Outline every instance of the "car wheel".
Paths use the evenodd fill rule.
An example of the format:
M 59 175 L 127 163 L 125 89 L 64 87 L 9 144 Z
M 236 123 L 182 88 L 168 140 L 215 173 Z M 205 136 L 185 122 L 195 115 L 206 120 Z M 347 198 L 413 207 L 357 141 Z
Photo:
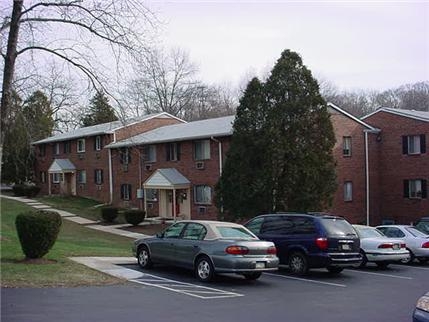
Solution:
M 414 261 L 415 257 L 415 256 L 410 249 L 407 248 L 408 252 L 409 250 L 410 256 L 408 259 L 405 259 L 401 260 L 401 263 L 406 264 L 410 264 Z
M 260 272 L 254 272 L 252 273 L 244 273 L 243 276 L 248 280 L 256 280 L 263 274 Z
M 385 262 L 376 262 L 376 265 L 381 269 L 386 269 L 388 267 L 389 263 Z
M 206 256 L 205 256 L 198 258 L 195 269 L 196 276 L 200 281 L 204 282 L 208 282 L 212 280 L 214 276 L 214 269 L 210 259 Z
M 308 264 L 306 256 L 303 253 L 299 252 L 294 252 L 289 255 L 288 263 L 290 271 L 295 275 L 304 275 L 308 273 Z
M 362 250 L 360 250 L 360 253 L 362 257 L 362 261 L 359 265 L 358 267 L 360 268 L 364 268 L 368 262 L 368 260 L 364 251 Z
M 138 258 L 137 256 L 139 266 L 144 269 L 149 268 L 152 266 L 152 262 L 150 256 L 150 254 L 147 247 L 146 246 L 142 246 L 141 248 L 140 246 L 138 253 Z
M 344 268 L 342 267 L 333 266 L 329 266 L 328 268 L 327 266 L 327 271 L 328 269 L 329 273 L 333 274 L 337 274 L 343 271 Z

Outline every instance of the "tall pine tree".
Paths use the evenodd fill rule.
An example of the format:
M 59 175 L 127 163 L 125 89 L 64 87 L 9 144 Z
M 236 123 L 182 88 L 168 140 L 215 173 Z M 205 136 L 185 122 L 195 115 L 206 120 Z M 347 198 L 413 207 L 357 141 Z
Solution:
M 251 217 L 259 213 L 277 211 L 301 211 L 320 210 L 328 205 L 336 188 L 335 177 L 335 166 L 332 150 L 335 142 L 335 138 L 326 103 L 319 93 L 319 86 L 309 70 L 304 66 L 301 57 L 296 53 L 286 49 L 277 62 L 266 82 L 262 84 L 255 79 L 250 82 L 238 107 L 231 144 L 222 175 L 216 188 L 217 204 L 227 214 L 235 218 Z
M 83 126 L 90 126 L 99 124 L 106 123 L 118 120 L 118 119 L 113 108 L 109 103 L 108 97 L 102 92 L 97 92 L 94 97 L 90 101 L 89 111 L 81 120 Z

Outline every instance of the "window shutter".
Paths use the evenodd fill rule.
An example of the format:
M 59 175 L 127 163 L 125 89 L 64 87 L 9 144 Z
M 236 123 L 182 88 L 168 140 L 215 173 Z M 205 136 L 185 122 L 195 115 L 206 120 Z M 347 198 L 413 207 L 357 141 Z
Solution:
M 97 169 L 95 169 L 94 172 L 94 183 L 98 184 L 97 183 Z
M 93 145 L 93 149 L 96 150 L 97 144 L 97 136 L 94 137 Z
M 406 136 L 402 136 L 402 151 L 403 149 L 402 153 L 404 154 L 408 154 L 408 137 Z
M 121 165 L 123 162 L 123 149 L 119 149 L 119 158 Z
M 409 198 L 409 180 L 405 180 L 403 181 L 404 185 L 404 198 Z
M 177 160 L 179 161 L 180 160 L 181 148 L 180 143 L 177 143 Z
M 131 163 L 131 158 L 132 152 L 131 154 L 131 149 L 127 148 L 128 159 L 128 163 Z
M 121 199 L 124 199 L 124 186 L 122 183 L 121 188 Z
M 166 160 L 169 161 L 171 160 L 170 155 L 170 143 L 167 143 L 166 146 Z
M 129 184 L 127 185 L 129 200 L 133 199 L 132 198 L 132 191 L 131 184 Z
M 101 178 L 100 183 L 103 183 L 103 170 L 100 170 L 100 180 Z
M 425 134 L 421 134 L 423 135 L 420 135 L 420 149 L 421 153 L 426 153 L 426 145 Z
M 422 198 L 425 198 L 426 200 L 427 196 L 427 180 L 423 179 L 421 180 L 422 194 Z

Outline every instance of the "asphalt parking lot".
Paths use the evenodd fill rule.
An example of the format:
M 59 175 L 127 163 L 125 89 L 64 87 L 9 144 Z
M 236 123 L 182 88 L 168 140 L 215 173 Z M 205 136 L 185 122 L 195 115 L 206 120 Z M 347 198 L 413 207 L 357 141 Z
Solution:
M 386 271 L 370 265 L 364 269 L 347 269 L 337 276 L 330 275 L 324 270 L 314 270 L 306 277 L 291 276 L 286 269 L 271 273 L 264 273 L 258 281 L 247 281 L 239 276 L 231 275 L 220 275 L 215 282 L 206 284 L 198 282 L 193 276 L 192 272 L 164 266 L 157 266 L 150 270 L 143 271 L 135 264 L 121 265 L 127 268 L 142 273 L 140 277 L 131 279 L 126 285 L 120 286 L 61 289 L 2 289 L 2 318 L 6 321 L 148 321 L 338 321 L 396 321 L 400 322 L 411 321 L 411 316 L 417 299 L 429 289 L 429 265 L 415 264 L 410 266 L 402 265 L 391 265 Z

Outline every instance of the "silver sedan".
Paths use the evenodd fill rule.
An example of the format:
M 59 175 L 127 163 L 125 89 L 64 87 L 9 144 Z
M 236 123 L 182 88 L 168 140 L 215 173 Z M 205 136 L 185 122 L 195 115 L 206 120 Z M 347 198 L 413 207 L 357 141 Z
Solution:
M 235 273 L 243 275 L 247 279 L 253 280 L 260 277 L 262 272 L 278 269 L 279 260 L 276 254 L 275 245 L 271 242 L 259 240 L 255 235 L 242 225 L 232 223 L 216 221 L 194 221 L 188 220 L 175 223 L 162 232 L 154 237 L 143 238 L 135 241 L 133 247 L 133 252 L 138 260 L 138 264 L 144 269 L 149 268 L 154 264 L 159 263 L 193 269 L 198 279 L 205 282 L 212 280 L 216 273 Z

